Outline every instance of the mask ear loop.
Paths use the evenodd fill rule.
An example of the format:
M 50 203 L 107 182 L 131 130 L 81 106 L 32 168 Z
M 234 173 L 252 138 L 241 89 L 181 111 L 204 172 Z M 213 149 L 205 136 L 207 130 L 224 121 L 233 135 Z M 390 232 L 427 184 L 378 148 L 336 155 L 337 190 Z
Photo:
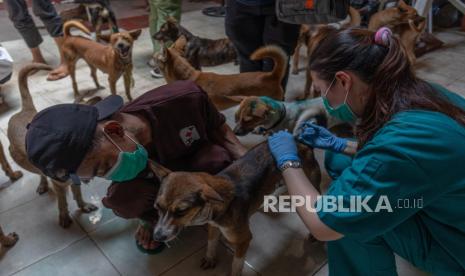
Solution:
M 105 131 L 102 127 L 102 130 L 106 138 L 121 152 L 123 152 L 123 151 L 113 140 Z
M 334 83 L 336 79 L 336 78 L 335 76 L 331 83 L 329 87 L 327 88 L 325 93 L 323 97 L 327 97 L 327 95 L 329 92 L 329 91 Z

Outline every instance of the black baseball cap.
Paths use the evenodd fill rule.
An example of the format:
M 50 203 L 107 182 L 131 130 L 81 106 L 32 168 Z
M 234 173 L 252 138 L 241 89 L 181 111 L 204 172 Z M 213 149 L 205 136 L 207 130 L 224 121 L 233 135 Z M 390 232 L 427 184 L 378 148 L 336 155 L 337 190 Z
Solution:
M 27 127 L 25 145 L 28 158 L 30 162 L 47 176 L 59 181 L 66 181 L 71 177 L 75 185 L 80 183 L 75 173 L 91 146 L 93 141 L 96 128 L 98 122 L 107 118 L 121 109 L 123 105 L 123 100 L 121 96 L 113 95 L 106 98 L 94 105 L 72 104 L 60 104 L 49 107 L 36 114 Z

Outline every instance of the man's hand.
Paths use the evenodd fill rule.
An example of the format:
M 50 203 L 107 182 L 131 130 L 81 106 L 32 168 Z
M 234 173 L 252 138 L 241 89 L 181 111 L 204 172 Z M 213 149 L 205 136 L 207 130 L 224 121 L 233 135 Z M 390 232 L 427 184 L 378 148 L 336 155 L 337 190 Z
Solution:
M 211 134 L 211 139 L 216 143 L 224 147 L 231 155 L 234 160 L 238 159 L 244 155 L 248 150 L 238 139 L 230 127 L 225 123 Z

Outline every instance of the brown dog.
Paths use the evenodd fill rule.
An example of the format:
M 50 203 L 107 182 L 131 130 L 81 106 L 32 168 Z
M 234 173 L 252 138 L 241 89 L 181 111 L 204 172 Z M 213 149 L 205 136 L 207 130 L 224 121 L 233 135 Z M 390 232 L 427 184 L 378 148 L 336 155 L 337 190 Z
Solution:
M 375 14 L 370 19 L 368 30 L 376 31 L 382 27 L 390 27 L 394 33 L 399 36 L 400 39 L 406 50 L 410 63 L 414 65 L 416 61 L 415 50 L 416 43 L 421 34 L 424 30 L 426 26 L 426 19 L 418 14 L 416 9 L 408 5 L 404 1 L 400 0 L 397 7 L 395 7 L 386 9 Z
M 39 70 L 52 70 L 50 66 L 36 63 L 28 65 L 20 70 L 18 80 L 22 106 L 21 110 L 10 118 L 8 125 L 7 135 L 10 143 L 9 150 L 10 154 L 16 163 L 24 169 L 40 176 L 41 180 L 37 192 L 41 194 L 48 190 L 47 177 L 29 162 L 26 152 L 25 145 L 25 138 L 28 124 L 33 118 L 37 112 L 32 100 L 28 87 L 27 80 L 29 73 Z M 52 180 L 53 187 L 56 193 L 59 212 L 59 224 L 65 228 L 70 226 L 72 222 L 68 209 L 66 195 L 66 190 L 71 182 L 60 182 Z M 82 198 L 81 189 L 79 185 L 71 185 L 71 189 L 78 206 L 83 213 L 88 213 L 97 209 L 97 207 L 89 203 L 86 203 Z
M 209 224 L 208 235 L 208 243 L 206 255 L 202 262 L 201 267 L 205 269 L 213 268 L 216 263 L 216 249 L 221 233 L 234 249 L 231 275 L 236 276 L 241 274 L 245 258 L 252 236 L 249 224 L 249 217 L 264 203 L 264 196 L 272 193 L 281 179 L 281 175 L 270 152 L 268 146 L 265 142 L 253 148 L 248 153 L 215 176 L 205 173 L 171 172 L 159 165 L 153 165 L 153 170 L 161 182 L 155 206 L 159 213 L 159 219 L 154 229 L 154 239 L 161 241 L 168 241 L 174 239 L 184 226 Z M 311 168 L 319 173 L 319 167 L 315 160 Z M 311 182 L 318 187 L 320 183 Z
M 189 63 L 179 52 L 183 49 L 182 45 L 185 45 L 185 39 L 181 36 L 172 47 L 164 49 L 157 57 L 157 62 L 165 78 L 168 83 L 178 80 L 192 80 L 206 92 L 212 101 L 219 110 L 223 110 L 238 104 L 240 100 L 235 99 L 234 96 L 267 96 L 279 100 L 284 100 L 284 92 L 281 86 L 281 82 L 285 74 L 287 57 L 283 50 L 275 46 L 266 46 L 259 49 L 251 55 L 251 60 L 260 60 L 266 58 L 271 58 L 274 62 L 274 69 L 270 72 L 251 72 L 227 75 L 222 75 L 210 72 L 202 72 L 194 69 Z
M 402 0 L 400 0 L 397 7 L 389 8 L 378 12 L 371 16 L 368 27 L 369 30 L 376 31 L 380 28 L 385 26 L 391 28 L 395 25 L 401 23 L 406 23 L 410 20 L 416 20 L 418 16 L 417 10 L 413 7 L 407 4 Z
M 76 62 L 82 57 L 91 68 L 91 76 L 97 88 L 100 88 L 96 74 L 97 68 L 108 75 L 108 79 L 112 95 L 116 95 L 116 82 L 123 74 L 126 95 L 129 100 L 133 100 L 130 93 L 130 88 L 133 81 L 132 76 L 132 49 L 134 41 L 139 37 L 141 30 L 111 34 L 109 37 L 110 45 L 104 45 L 80 36 L 71 36 L 70 29 L 74 27 L 89 35 L 90 31 L 80 22 L 72 20 L 65 23 L 63 28 L 64 38 L 62 49 L 64 56 L 72 81 L 74 95 L 76 99 L 80 99 L 76 80 L 75 69 Z M 105 36 L 103 35 L 100 37 L 105 40 Z
M 161 26 L 159 31 L 154 34 L 153 38 L 163 43 L 170 42 L 175 42 L 180 36 L 184 35 L 187 41 L 184 53 L 184 56 L 194 68 L 200 70 L 202 66 L 214 66 L 234 61 L 237 63 L 237 52 L 235 47 L 231 41 L 227 38 L 217 39 L 209 39 L 197 37 L 182 26 L 172 17 L 168 17 L 165 23 Z
M 300 50 L 302 46 L 306 46 L 308 52 L 311 47 L 311 39 L 319 27 L 323 25 L 310 25 L 302 24 L 301 27 L 297 44 L 292 59 L 293 66 L 292 67 L 292 74 L 299 74 L 299 68 L 298 68 L 300 57 Z M 361 25 L 361 15 L 355 8 L 351 7 L 349 9 L 349 20 L 345 20 L 338 23 L 330 24 L 332 26 L 336 28 L 349 27 L 356 27 Z

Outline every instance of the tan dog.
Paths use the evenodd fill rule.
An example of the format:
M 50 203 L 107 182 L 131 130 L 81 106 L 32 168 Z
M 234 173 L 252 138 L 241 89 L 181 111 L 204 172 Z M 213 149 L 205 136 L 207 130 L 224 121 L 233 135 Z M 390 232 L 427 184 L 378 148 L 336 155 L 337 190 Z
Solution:
M 408 5 L 404 1 L 400 0 L 397 7 L 395 7 L 386 9 L 375 14 L 370 19 L 368 30 L 376 31 L 382 27 L 389 27 L 400 39 L 406 50 L 410 63 L 414 65 L 416 61 L 415 50 L 416 43 L 421 34 L 424 30 L 426 26 L 426 19 L 418 14 L 416 9 Z
M 416 20 L 418 16 L 417 10 L 413 7 L 407 4 L 402 0 L 400 0 L 397 7 L 389 8 L 378 12 L 371 16 L 368 27 L 369 30 L 376 31 L 380 28 L 385 26 L 391 28 L 395 25 L 401 23 L 406 23 L 410 20 Z
M 281 86 L 281 82 L 285 74 L 287 58 L 283 50 L 275 46 L 266 46 L 259 49 L 251 55 L 251 60 L 260 60 L 266 58 L 271 58 L 274 62 L 274 69 L 270 72 L 251 72 L 227 75 L 222 75 L 210 72 L 202 72 L 194 69 L 184 57 L 179 53 L 184 50 L 185 41 L 185 37 L 181 36 L 172 47 L 164 49 L 157 57 L 157 62 L 167 82 L 170 83 L 177 80 L 192 80 L 206 92 L 212 101 L 219 110 L 223 110 L 238 104 L 240 100 L 235 99 L 234 96 L 267 96 L 279 100 L 284 100 L 284 92 Z
M 161 182 L 155 206 L 159 213 L 159 219 L 154 230 L 154 239 L 161 241 L 168 241 L 174 239 L 184 226 L 209 224 L 208 233 L 208 243 L 206 255 L 202 262 L 201 267 L 205 269 L 213 268 L 216 263 L 216 250 L 221 233 L 234 250 L 231 275 L 236 276 L 241 275 L 245 258 L 252 236 L 249 224 L 249 218 L 264 202 L 264 196 L 273 192 L 281 179 L 281 175 L 277 167 L 266 142 L 253 148 L 241 158 L 215 176 L 206 173 L 196 172 L 171 172 L 159 165 L 154 165 L 153 170 Z M 315 160 L 312 167 L 319 175 L 319 167 Z M 312 182 L 317 188 L 320 183 Z
M 25 138 L 28 124 L 33 118 L 37 112 L 32 100 L 27 83 L 28 74 L 37 70 L 52 70 L 50 66 L 42 64 L 30 64 L 20 70 L 18 80 L 22 106 L 21 110 L 9 119 L 7 135 L 10 143 L 9 150 L 10 154 L 16 163 L 24 169 L 40 176 L 40 183 L 37 189 L 37 193 L 43 193 L 48 190 L 47 177 L 40 172 L 40 170 L 33 166 L 29 161 L 26 153 L 25 144 Z M 59 224 L 65 228 L 70 226 L 72 222 L 68 209 L 66 195 L 66 190 L 71 182 L 60 182 L 52 180 L 53 187 L 56 193 L 59 212 Z M 71 185 L 71 189 L 78 206 L 83 213 L 88 213 L 97 209 L 97 207 L 89 203 L 86 203 L 82 198 L 81 189 L 79 185 Z
M 338 29 L 346 27 L 357 27 L 361 25 L 361 16 L 359 12 L 354 8 L 350 6 L 348 18 L 340 22 L 326 25 L 303 25 L 301 26 L 299 38 L 292 59 L 292 69 L 291 73 L 297 75 L 299 72 L 300 50 L 303 46 L 307 46 L 307 57 L 309 57 L 316 46 L 322 38 L 324 38 L 322 29 L 323 30 L 329 27 L 331 28 Z M 317 97 L 319 95 L 313 95 L 313 91 L 311 91 L 311 83 L 312 85 L 311 77 L 307 69 L 305 86 L 303 99 L 310 97 L 311 98 Z
M 123 74 L 126 95 L 129 100 L 133 100 L 130 93 L 130 88 L 133 81 L 132 76 L 132 50 L 134 41 L 139 37 L 141 30 L 111 34 L 107 39 L 104 35 L 100 36 L 104 40 L 109 39 L 111 45 L 104 45 L 80 36 L 71 36 L 70 29 L 74 27 L 89 35 L 91 33 L 81 22 L 72 20 L 65 23 L 63 28 L 64 38 L 62 49 L 64 56 L 72 81 L 74 95 L 76 99 L 80 99 L 76 80 L 75 67 L 76 63 L 80 58 L 84 59 L 91 69 L 91 76 L 97 88 L 100 88 L 96 73 L 98 69 L 107 74 L 111 92 L 114 96 L 116 93 L 116 83 Z

